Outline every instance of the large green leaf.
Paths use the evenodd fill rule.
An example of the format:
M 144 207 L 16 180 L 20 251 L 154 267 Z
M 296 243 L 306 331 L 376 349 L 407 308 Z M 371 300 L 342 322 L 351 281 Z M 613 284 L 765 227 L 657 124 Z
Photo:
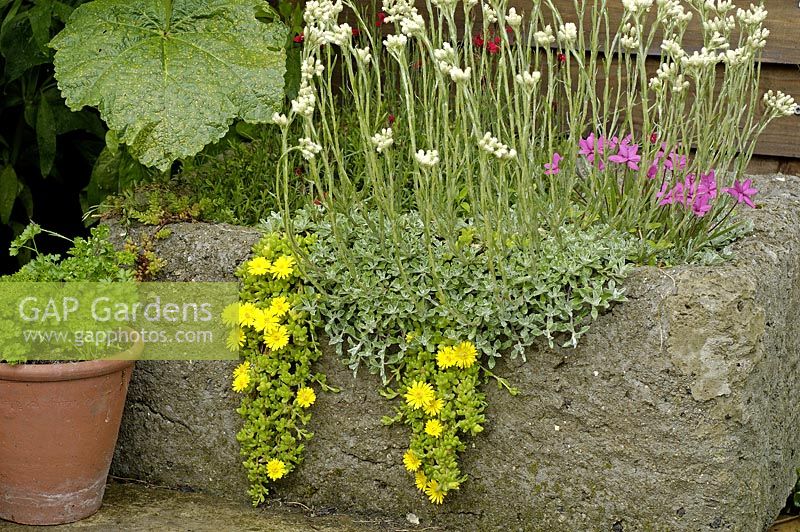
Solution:
M 97 107 L 108 125 L 142 163 L 165 170 L 174 160 L 196 154 L 207 144 L 223 136 L 236 116 L 252 123 L 268 122 L 283 100 L 284 48 L 287 35 L 286 27 L 278 21 L 265 23 L 256 18 L 273 13 L 267 2 L 260 0 L 143 0 L 95 0 L 76 8 L 64 29 L 50 44 L 57 50 L 54 61 L 58 84 L 69 107 L 76 110 L 88 105 Z

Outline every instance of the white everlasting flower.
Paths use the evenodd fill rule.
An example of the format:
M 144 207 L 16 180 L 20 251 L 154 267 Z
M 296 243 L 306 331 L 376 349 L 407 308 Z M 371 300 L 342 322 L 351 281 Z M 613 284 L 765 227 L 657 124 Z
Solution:
M 695 51 L 690 55 L 683 56 L 681 59 L 681 63 L 684 68 L 691 69 L 697 69 L 714 65 L 719 61 L 718 55 L 710 51 L 706 47 L 702 47 L 700 52 Z
M 435 58 L 439 61 L 455 62 L 455 51 L 452 47 L 450 43 L 446 41 L 442 43 L 442 48 L 434 49 L 433 53 Z
M 489 24 L 494 23 L 498 21 L 497 13 L 491 6 L 486 3 L 482 3 L 482 10 L 483 14 L 484 22 Z
M 692 19 L 692 12 L 686 12 L 679 0 L 656 0 L 659 10 L 658 19 L 663 22 L 667 21 L 671 22 L 686 23 Z
M 471 73 L 471 69 L 472 68 L 468 67 L 464 70 L 458 67 L 453 66 L 450 70 L 449 73 L 451 80 L 457 83 L 463 82 L 469 80 Z
M 393 131 L 391 127 L 387 128 L 384 128 L 373 136 L 371 138 L 371 142 L 375 145 L 377 153 L 381 153 L 390 147 L 394 143 L 393 136 Z
M 371 54 L 369 48 L 365 47 L 366 48 L 355 48 L 354 50 L 357 60 L 361 63 L 365 65 L 370 63 L 371 59 Z
M 321 76 L 324 71 L 324 67 L 320 60 L 314 57 L 309 56 L 305 61 L 301 63 L 301 79 L 310 79 L 314 76 Z
M 570 46 L 576 42 L 577 38 L 577 28 L 575 24 L 570 22 L 563 25 L 558 29 L 557 34 L 559 42 L 566 46 Z
M 751 3 L 749 9 L 745 10 L 741 9 L 741 8 L 737 10 L 737 17 L 742 24 L 747 25 L 760 25 L 765 19 L 768 13 L 766 9 L 762 6 L 755 6 Z
M 770 35 L 770 31 L 768 29 L 761 27 L 763 28 L 757 28 L 752 34 L 748 36 L 746 43 L 746 47 L 754 51 L 759 49 L 763 49 L 766 45 L 766 38 Z
M 671 38 L 664 39 L 660 47 L 665 53 L 676 59 L 678 59 L 687 53 L 682 49 L 680 41 L 679 42 L 675 36 Z
M 425 27 L 425 22 L 422 16 L 417 12 L 416 8 L 412 8 L 412 9 L 408 16 L 404 18 L 400 21 L 401 32 L 405 35 L 410 36 L 417 35 L 423 32 Z
M 301 154 L 306 160 L 311 160 L 321 151 L 322 147 L 318 144 L 314 142 L 309 138 L 305 137 L 298 139 L 298 147 L 300 148 Z
M 733 4 L 732 0 L 718 0 L 715 2 L 712 0 L 705 0 L 704 7 L 708 10 L 713 11 L 717 13 L 723 14 L 723 15 L 735 7 Z
M 769 90 L 764 94 L 763 99 L 764 103 L 767 107 L 772 109 L 779 115 L 788 116 L 794 114 L 796 111 L 796 104 L 793 97 L 780 91 Z
M 385 0 L 381 9 L 388 15 L 384 20 L 385 22 L 392 23 L 399 23 L 416 11 L 412 3 L 407 0 Z
M 730 44 L 725 36 L 715 31 L 711 37 L 708 42 L 708 48 L 711 50 L 726 50 L 730 48 Z
M 522 16 L 517 13 L 515 8 L 511 7 L 508 12 L 505 18 L 506 21 L 509 26 L 517 30 L 520 26 L 522 21 Z
M 305 116 L 310 116 L 314 113 L 316 99 L 314 91 L 309 85 L 306 79 L 303 79 L 296 98 L 291 101 L 291 107 L 293 112 Z
M 555 42 L 555 37 L 554 37 L 552 29 L 550 25 L 546 25 L 543 30 L 535 32 L 533 37 L 536 44 L 541 47 L 548 47 Z
M 308 26 L 328 27 L 335 23 L 336 19 L 343 8 L 342 0 L 338 0 L 334 3 L 329 0 L 310 0 L 306 2 L 304 13 L 304 20 Z
M 350 25 L 346 23 L 333 26 L 333 27 L 329 34 L 326 31 L 326 36 L 329 43 L 341 46 L 345 46 L 351 43 L 352 35 L 352 29 Z
M 526 71 L 522 73 L 515 76 L 515 81 L 524 88 L 528 92 L 532 91 L 538 83 L 541 77 L 541 73 L 538 71 L 528 72 Z
M 703 21 L 702 26 L 706 33 L 718 32 L 727 36 L 737 25 L 733 16 L 729 16 L 727 17 L 715 17 L 715 18 Z
M 287 126 L 289 122 L 287 117 L 283 114 L 276 112 L 271 117 L 273 123 L 283 128 Z
M 634 49 L 638 49 L 640 45 L 639 32 L 637 27 L 627 23 L 622 31 L 622 36 L 620 39 L 620 44 L 623 49 L 633 50 Z
M 387 36 L 383 43 L 389 52 L 398 57 L 402 54 L 408 41 L 406 35 L 402 34 L 392 34 Z
M 669 82 L 677 78 L 678 74 L 678 65 L 675 63 L 665 63 L 660 64 L 655 76 L 649 80 L 649 85 L 651 89 L 658 89 L 664 86 L 665 82 Z
M 672 90 L 675 93 L 679 93 L 685 91 L 689 86 L 689 82 L 684 80 L 684 76 L 680 73 L 676 78 L 673 83 Z
M 486 132 L 482 138 L 478 140 L 478 147 L 499 159 L 503 159 L 507 160 L 516 157 L 517 153 L 515 149 L 509 149 L 509 147 L 499 141 L 496 137 L 492 136 L 490 132 Z
M 624 9 L 634 15 L 643 12 L 647 12 L 651 7 L 653 3 L 653 0 L 622 0 L 622 2 Z
M 746 48 L 741 47 L 731 50 L 730 48 L 721 54 L 721 59 L 726 65 L 733 66 L 744 64 L 751 60 L 751 52 Z
M 438 150 L 430 150 L 426 151 L 419 149 L 415 155 L 415 159 L 421 166 L 430 168 L 436 165 L 440 160 Z

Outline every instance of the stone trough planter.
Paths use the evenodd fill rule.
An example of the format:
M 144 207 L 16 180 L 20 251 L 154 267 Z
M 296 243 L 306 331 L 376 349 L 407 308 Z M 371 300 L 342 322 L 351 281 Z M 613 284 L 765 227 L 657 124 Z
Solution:
M 463 468 L 470 480 L 441 507 L 433 507 L 416 490 L 401 463 L 408 436 L 402 427 L 382 427 L 380 417 L 391 412 L 391 405 L 378 395 L 379 379 L 362 374 L 358 380 L 328 352 L 321 364 L 331 383 L 342 388 L 339 394 L 319 394 L 311 427 L 315 433 L 302 466 L 274 490 L 274 497 L 342 511 L 402 518 L 411 511 L 421 518 L 421 527 L 438 525 L 447 530 L 589 531 L 696 530 L 756 531 L 765 529 L 781 509 L 800 465 L 800 410 L 797 406 L 800 363 L 800 177 L 763 176 L 756 178 L 761 208 L 750 213 L 756 232 L 735 245 L 735 259 L 716 267 L 638 268 L 625 283 L 629 300 L 599 318 L 576 350 L 539 347 L 527 353 L 528 362 L 505 360 L 497 371 L 523 392 L 515 398 L 489 383 L 486 429 L 463 456 Z M 235 435 L 240 424 L 229 379 L 234 362 L 140 362 L 134 375 L 114 461 L 114 474 L 171 486 L 185 486 L 246 501 L 247 482 L 240 463 Z M 166 276 L 169 280 L 232 280 L 235 266 L 246 258 L 259 233 L 251 229 L 205 224 L 177 224 L 157 252 L 168 261 Z

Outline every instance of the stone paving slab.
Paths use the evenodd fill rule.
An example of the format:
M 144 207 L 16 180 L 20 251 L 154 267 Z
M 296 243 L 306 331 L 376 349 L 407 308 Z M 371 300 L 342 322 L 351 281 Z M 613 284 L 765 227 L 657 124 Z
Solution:
M 373 532 L 395 530 L 399 528 L 379 519 L 356 519 L 341 515 L 310 516 L 303 512 L 294 511 L 287 506 L 282 508 L 256 509 L 213 496 L 197 493 L 188 493 L 131 483 L 111 483 L 107 488 L 103 505 L 98 513 L 84 520 L 65 525 L 44 527 L 18 525 L 0 520 L 0 529 L 4 532 L 62 531 L 99 532 L 223 532 L 227 531 L 246 532 Z

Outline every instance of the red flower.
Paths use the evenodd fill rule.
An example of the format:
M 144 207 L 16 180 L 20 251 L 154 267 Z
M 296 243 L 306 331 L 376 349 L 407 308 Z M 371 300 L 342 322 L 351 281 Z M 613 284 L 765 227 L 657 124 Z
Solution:
M 384 23 L 384 19 L 387 17 L 386 13 L 382 12 L 378 12 L 376 18 L 375 25 L 376 27 L 380 27 Z
M 484 40 L 481 34 L 476 34 L 473 39 L 473 44 L 477 47 L 482 48 L 484 45 Z
M 513 33 L 513 28 L 510 26 L 506 26 L 505 31 L 509 34 Z
M 294 36 L 293 41 L 296 43 L 302 43 L 304 40 L 304 35 L 302 32 Z
M 564 63 L 565 63 L 567 59 L 565 54 L 561 53 L 560 52 L 557 56 L 558 61 L 563 64 Z
M 360 34 L 360 29 L 358 28 L 352 28 L 352 36 L 354 37 L 358 37 Z
M 657 141 L 657 137 L 658 139 L 657 133 L 653 132 L 650 136 L 650 142 L 651 144 L 655 144 Z
M 489 53 L 493 55 L 499 53 L 500 49 L 498 45 L 494 42 L 491 42 L 486 45 L 486 48 Z
M 394 123 L 396 119 L 395 115 L 391 114 L 389 114 L 388 117 L 388 122 L 389 126 L 392 126 Z
M 499 46 L 501 44 L 502 40 L 499 36 L 495 36 L 493 40 L 494 44 Z

